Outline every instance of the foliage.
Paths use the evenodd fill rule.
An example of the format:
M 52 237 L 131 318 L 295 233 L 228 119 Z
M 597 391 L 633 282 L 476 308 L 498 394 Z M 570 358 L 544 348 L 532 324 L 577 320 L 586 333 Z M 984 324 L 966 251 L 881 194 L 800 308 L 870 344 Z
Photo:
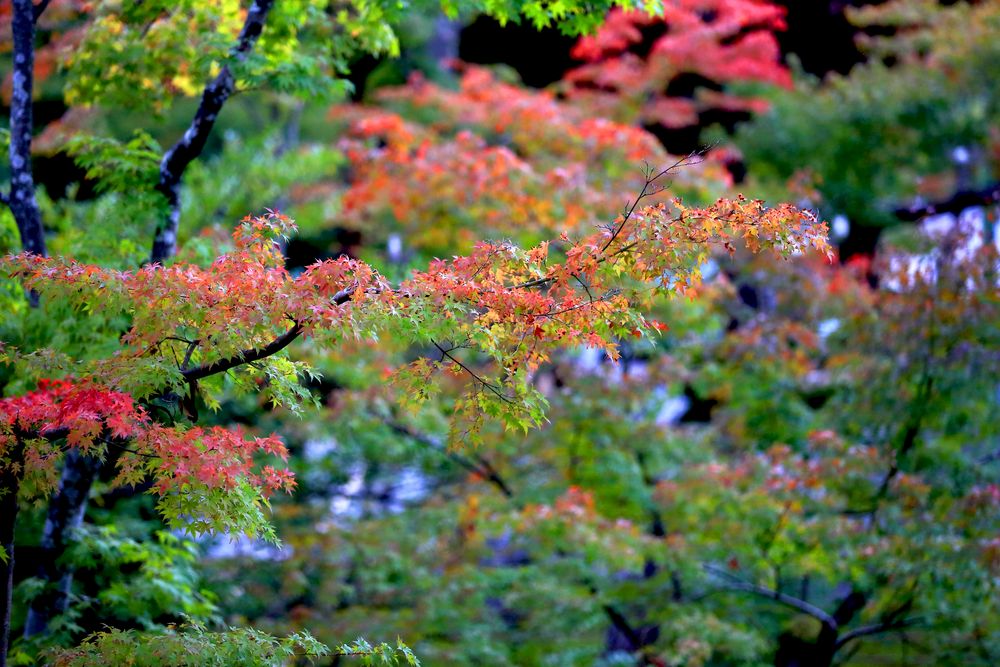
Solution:
M 259 452 L 287 459 L 287 451 L 277 438 L 244 439 L 242 433 L 217 427 L 207 428 L 164 427 L 151 422 L 148 412 L 129 395 L 86 381 L 78 383 L 42 380 L 37 391 L 0 400 L 0 453 L 5 469 L 20 477 L 20 493 L 27 499 L 43 498 L 53 492 L 58 482 L 58 464 L 66 449 L 54 442 L 65 439 L 66 447 L 100 458 L 108 456 L 109 449 L 119 449 L 117 483 L 136 485 L 149 473 L 157 476 L 155 491 L 160 497 L 160 508 L 169 524 L 176 527 L 189 521 L 191 529 L 201 533 L 229 529 L 276 539 L 261 510 L 268 494 L 279 489 L 290 490 L 294 483 L 289 473 L 266 465 L 253 472 L 253 456 Z
M 883 226 L 895 223 L 894 209 L 909 205 L 915 196 L 933 200 L 947 199 L 956 189 L 976 187 L 996 181 L 996 129 L 998 120 L 996 35 L 1000 28 L 997 3 L 897 2 L 852 13 L 857 23 L 892 35 L 867 41 L 872 58 L 846 76 L 831 75 L 824 82 L 799 76 L 795 90 L 772 92 L 772 109 L 739 131 L 735 140 L 744 153 L 755 180 L 776 193 L 792 181 L 801 194 L 804 190 L 831 215 L 841 213 L 862 226 Z M 952 161 L 953 151 L 961 147 L 969 153 L 970 182 L 956 183 Z
M 785 26 L 776 4 L 748 0 L 647 3 L 443 3 L 449 17 L 476 11 L 578 33 L 604 26 L 576 46 L 585 63 L 553 91 L 526 90 L 494 70 L 451 62 L 451 72 L 368 93 L 366 105 L 340 103 L 360 54 L 393 54 L 403 18 L 430 7 L 375 2 L 53 3 L 40 17 L 36 72 L 43 92 L 70 106 L 34 143 L 46 159 L 68 150 L 83 181 L 38 196 L 53 257 L 12 253 L 3 259 L 0 436 L 4 544 L 50 552 L 50 525 L 74 457 L 104 460 L 88 515 L 114 527 L 78 531 L 59 558 L 72 606 L 39 637 L 19 642 L 10 659 L 67 664 L 283 664 L 354 656 L 369 664 L 419 664 L 406 644 L 341 643 L 359 634 L 403 638 L 426 663 L 455 665 L 790 664 L 878 661 L 911 642 L 937 664 L 994 664 L 1000 651 L 996 382 L 998 367 L 996 251 L 966 229 L 840 266 L 813 213 L 740 195 L 713 155 L 670 156 L 640 124 L 677 128 L 727 112 L 761 111 L 760 83 L 788 84 L 773 35 Z M 755 182 L 787 199 L 786 178 L 876 212 L 894 206 L 927 155 L 954 140 L 987 141 L 993 6 L 894 1 L 854 14 L 863 25 L 907 27 L 869 42 L 873 60 L 848 77 L 772 93 L 774 110 L 741 136 Z M 886 155 L 865 158 L 867 185 L 837 181 L 858 155 L 803 150 L 828 140 L 874 141 L 858 128 L 874 128 L 895 143 L 897 174 L 886 174 Z M 178 253 L 146 265 L 149 229 L 180 216 Z M 213 135 L 205 102 L 226 86 L 237 92 Z M 194 136 L 201 144 L 168 188 L 163 173 Z M 44 594 L 47 582 L 27 577 L 15 592 L 17 604 Z M 243 39 L 251 16 L 270 7 L 259 41 Z M 0 243 L 16 251 L 15 224 L 3 213 Z M 233 628 L 209 631 L 220 616 Z
M 77 563 L 79 567 L 105 570 L 108 581 L 107 587 L 101 590 L 94 602 L 103 613 L 124 622 L 137 622 L 145 629 L 160 629 L 159 618 L 166 617 L 211 618 L 217 611 L 212 596 L 202 587 L 195 565 L 199 555 L 198 545 L 165 531 L 157 531 L 154 541 L 141 541 L 119 535 L 114 527 L 84 528 L 81 537 L 67 555 Z M 116 575 L 123 569 L 134 568 L 139 568 L 128 581 L 119 580 Z
M 297 633 L 278 638 L 252 629 L 232 628 L 224 632 L 210 632 L 199 624 L 188 624 L 163 634 L 151 634 L 114 630 L 89 636 L 78 648 L 53 652 L 51 664 L 68 667 L 84 667 L 90 665 L 169 666 L 196 665 L 245 665 L 259 667 L 276 667 L 298 658 L 312 660 L 328 656 L 360 657 L 363 665 L 386 664 L 420 665 L 410 650 L 400 642 L 395 648 L 385 643 L 373 645 L 360 638 L 353 643 L 339 646 L 333 650 L 318 642 L 307 633 Z
M 339 395 L 336 410 L 370 417 L 340 431 L 335 459 L 354 466 L 353 451 L 382 465 L 362 486 L 378 490 L 380 475 L 392 479 L 426 455 L 425 470 L 441 482 L 393 512 L 370 505 L 359 519 L 331 523 L 325 506 L 279 509 L 278 521 L 297 555 L 242 579 L 260 601 L 287 592 L 304 624 L 334 618 L 333 637 L 372 625 L 405 635 L 425 660 L 464 664 L 596 664 L 609 649 L 608 627 L 618 613 L 641 640 L 621 640 L 620 650 L 650 662 L 758 664 L 802 639 L 813 657 L 825 655 L 819 629 L 849 597 L 858 608 L 838 620 L 837 651 L 852 651 L 858 643 L 892 648 L 894 632 L 917 638 L 926 654 L 941 663 L 989 664 L 996 653 L 996 502 L 994 445 L 1000 426 L 993 411 L 997 308 L 996 291 L 989 288 L 997 255 L 988 247 L 966 258 L 938 257 L 935 271 L 911 273 L 905 263 L 887 259 L 879 274 L 893 289 L 872 289 L 857 267 L 829 267 L 816 258 L 785 264 L 745 259 L 702 289 L 702 303 L 679 301 L 657 307 L 671 326 L 661 341 L 613 367 L 581 368 L 568 359 L 555 372 L 565 386 L 548 394 L 550 423 L 522 438 L 487 429 L 478 471 L 443 455 L 409 417 L 380 413 L 367 392 L 356 402 Z M 665 398 L 685 385 L 719 403 L 705 424 L 664 421 Z M 772 304 L 756 310 L 737 298 L 733 281 L 746 280 Z M 240 602 L 233 608 L 277 629 L 296 628 L 298 622 L 268 621 Z M 238 562 L 217 564 L 220 582 L 230 578 Z M 714 342 L 701 331 L 706 319 L 716 322 Z M 397 417 L 408 426 L 385 428 Z M 366 433 L 378 446 L 364 448 Z
M 791 82 L 787 70 L 781 65 L 775 33 L 785 29 L 784 10 L 776 4 L 760 0 L 685 0 L 665 4 L 662 16 L 615 10 L 594 35 L 582 38 L 573 49 L 573 57 L 586 63 L 567 73 L 562 83 L 568 97 L 595 115 L 625 122 L 661 126 L 673 129 L 699 124 L 699 115 L 707 116 L 711 111 L 740 112 L 767 110 L 766 102 L 740 93 L 724 92 L 722 87 L 733 83 L 764 82 L 787 87 Z
M 198 627 L 192 631 L 178 634 L 158 635 L 138 634 L 133 632 L 114 630 L 89 637 L 80 647 L 54 655 L 51 664 L 73 666 L 117 664 L 126 665 L 188 665 L 192 664 L 221 665 L 241 664 L 266 666 L 286 664 L 287 660 L 300 652 L 308 656 L 323 656 L 326 648 L 313 643 L 309 638 L 296 635 L 286 638 L 276 639 L 252 630 L 240 629 L 222 633 L 208 633 Z

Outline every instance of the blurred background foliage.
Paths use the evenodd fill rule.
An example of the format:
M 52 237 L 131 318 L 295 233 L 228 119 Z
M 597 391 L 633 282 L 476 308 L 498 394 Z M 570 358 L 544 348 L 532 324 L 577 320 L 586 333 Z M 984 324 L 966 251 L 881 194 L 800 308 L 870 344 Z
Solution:
M 292 216 L 300 229 L 284 248 L 289 271 L 340 254 L 366 259 L 393 279 L 490 238 L 529 244 L 560 234 L 575 236 L 613 218 L 643 184 L 642 168 L 698 151 L 697 163 L 676 172 L 669 193 L 700 204 L 734 192 L 816 209 L 842 245 L 836 264 L 806 254 L 790 262 L 723 253 L 705 267 L 706 282 L 692 299 L 655 302 L 650 314 L 667 325 L 659 338 L 622 340 L 619 364 L 585 348 L 551 362 L 534 380 L 550 404 L 546 425 L 525 435 L 489 426 L 475 449 L 446 445 L 455 395 L 449 388 L 416 411 L 402 408 L 408 396 L 386 380 L 392 369 L 425 353 L 391 340 L 346 342 L 331 353 L 302 342 L 291 354 L 322 372 L 301 382 L 318 405 L 299 416 L 234 391 L 203 421 L 280 434 L 292 451 L 299 488 L 273 505 L 281 549 L 243 539 L 188 540 L 163 530 L 148 495 L 95 485 L 82 529 L 63 558 L 76 569 L 70 609 L 43 635 L 16 643 L 14 657 L 22 665 L 105 627 L 161 633 L 181 622 L 220 624 L 282 634 L 306 631 L 332 647 L 359 635 L 402 640 L 428 665 L 992 665 L 1000 662 L 1000 444 L 997 262 L 994 229 L 1000 192 L 1000 2 L 766 2 L 762 0 L 663 0 L 659 19 L 615 9 L 560 2 L 421 3 L 279 2 L 203 152 L 183 178 L 180 258 L 206 264 L 227 246 L 234 221 L 270 207 Z M 54 0 L 40 21 L 34 167 L 50 252 L 124 270 L 142 264 L 165 203 L 154 190 L 160 154 L 182 134 L 241 21 L 241 2 L 91 3 Z M 29 310 L 17 285 L 3 284 L 0 340 L 95 358 L 113 352 L 126 322 L 49 302 Z M 30 562 L 46 512 L 39 506 L 20 525 L 21 562 Z M 0 252 L 20 249 L 12 215 L 0 211 Z M 20 579 L 15 633 L 40 582 Z M 5 394 L 24 392 L 27 380 L 0 366 Z M 293 664 L 295 636 L 261 659 Z M 333 4 L 354 8 L 323 22 Z M 8 40 L 9 2 L 0 17 Z

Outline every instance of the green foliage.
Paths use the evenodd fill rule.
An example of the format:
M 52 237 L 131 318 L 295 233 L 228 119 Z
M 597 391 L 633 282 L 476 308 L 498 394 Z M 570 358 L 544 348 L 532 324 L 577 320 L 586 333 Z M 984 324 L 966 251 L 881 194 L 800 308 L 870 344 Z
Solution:
M 97 527 L 86 524 L 77 530 L 62 560 L 77 569 L 77 576 L 88 580 L 87 590 L 72 595 L 70 607 L 51 622 L 48 632 L 19 642 L 12 658 L 15 664 L 33 664 L 39 653 L 58 647 L 72 646 L 95 626 L 94 618 L 104 619 L 105 623 L 139 628 L 144 631 L 163 632 L 169 623 L 187 619 L 207 622 L 218 620 L 215 596 L 204 587 L 197 565 L 201 553 L 197 545 L 164 531 L 157 531 L 151 540 L 123 536 L 114 526 Z M 36 578 L 28 578 L 18 586 L 17 596 L 27 602 L 42 591 L 43 582 Z
M 86 177 L 94 180 L 98 191 L 113 191 L 121 193 L 143 193 L 152 195 L 152 191 L 158 180 L 158 165 L 162 152 L 161 147 L 147 134 L 140 132 L 131 140 L 123 144 L 112 139 L 83 135 L 76 135 L 66 142 L 66 149 L 78 165 L 86 170 Z
M 50 664 L 61 667 L 85 667 L 111 664 L 138 667 L 185 667 L 195 665 L 226 667 L 240 665 L 255 667 L 280 667 L 290 663 L 299 657 L 318 658 L 331 654 L 329 648 L 319 643 L 307 633 L 295 633 L 285 637 L 274 637 L 255 630 L 234 628 L 221 632 L 209 632 L 202 624 L 190 623 L 168 632 L 155 634 L 116 630 L 98 633 L 88 637 L 78 648 L 54 652 L 49 656 Z
M 200 553 L 198 546 L 169 532 L 157 531 L 153 541 L 142 541 L 120 536 L 113 526 L 98 528 L 82 528 L 83 533 L 66 556 L 80 568 L 100 571 L 107 582 L 93 602 L 101 612 L 120 622 L 137 623 L 145 629 L 162 629 L 161 617 L 183 617 L 206 620 L 213 618 L 217 610 L 212 595 L 203 590 L 196 566 Z M 117 574 L 121 569 L 129 570 L 138 567 L 126 580 L 119 579 Z
M 257 48 L 241 57 L 234 56 L 233 45 L 241 26 L 243 3 L 235 0 L 205 4 L 191 1 L 169 2 L 158 1 L 133 4 L 107 1 L 94 3 L 93 18 L 87 23 L 82 40 L 64 60 L 67 74 L 66 101 L 73 105 L 99 105 L 150 110 L 162 114 L 169 110 L 175 96 L 196 96 L 205 84 L 224 66 L 231 67 L 241 89 L 265 88 L 310 99 L 319 96 L 329 100 L 350 91 L 346 79 L 352 60 L 361 54 L 400 56 L 397 28 L 412 9 L 429 12 L 435 4 L 421 2 L 412 7 L 396 0 L 352 0 L 334 9 L 327 0 L 302 0 L 275 3 Z M 456 2 L 448 0 L 440 5 L 449 16 L 483 12 L 503 22 L 526 18 L 537 27 L 558 26 L 565 34 L 576 35 L 594 31 L 611 7 L 658 9 L 658 3 L 639 3 L 632 0 L 602 0 L 594 4 L 566 0 L 550 3 L 498 0 Z
M 821 82 L 799 73 L 795 90 L 771 92 L 772 109 L 741 128 L 734 139 L 745 154 L 754 183 L 781 197 L 790 187 L 798 197 L 814 189 L 821 195 L 816 202 L 830 216 L 841 213 L 862 226 L 886 226 L 894 223 L 893 209 L 908 205 L 915 194 L 941 199 L 950 194 L 948 176 L 944 185 L 935 182 L 952 170 L 951 151 L 963 146 L 972 154 L 973 185 L 995 181 L 998 165 L 985 148 L 997 142 L 995 132 L 1000 115 L 1000 79 L 995 64 L 1000 57 L 996 36 L 1000 29 L 1000 15 L 994 3 L 938 3 L 897 1 L 856 13 L 853 18 L 863 26 L 881 28 L 891 36 L 871 40 L 872 58 L 845 76 L 831 75 Z
M 401 664 L 419 667 L 420 663 L 414 653 L 399 639 L 395 647 L 384 642 L 374 645 L 360 637 L 353 642 L 342 644 L 333 651 L 334 655 L 353 657 L 361 657 L 363 665 L 388 664 L 394 665 Z
M 399 640 L 395 647 L 384 642 L 374 645 L 362 638 L 331 649 L 314 639 L 308 632 L 294 633 L 284 637 L 275 637 L 253 629 L 233 628 L 220 632 L 212 632 L 201 624 L 190 622 L 160 633 L 141 633 L 134 631 L 109 630 L 91 635 L 76 649 L 51 651 L 48 658 L 55 667 L 86 667 L 111 664 L 132 667 L 185 667 L 192 666 L 243 667 L 278 667 L 333 656 L 359 659 L 362 665 L 404 665 L 419 666 L 420 662 L 410 649 Z
M 469 67 L 457 91 L 418 80 L 369 98 L 385 107 L 317 107 L 347 94 L 346 78 L 358 54 L 397 55 L 403 21 L 439 6 L 373 0 L 276 2 L 257 47 L 242 61 L 231 54 L 247 2 L 99 2 L 65 63 L 66 102 L 93 106 L 93 123 L 65 144 L 98 192 L 89 200 L 39 195 L 54 254 L 79 259 L 45 267 L 68 278 L 43 284 L 41 306 L 32 310 L 18 283 L 3 282 L 0 384 L 9 396 L 31 391 L 39 378 L 98 376 L 131 393 L 165 426 L 200 421 L 282 433 L 301 484 L 292 498 L 273 501 L 239 473 L 216 485 L 193 478 L 167 490 L 157 505 L 169 529 L 148 542 L 112 529 L 88 530 L 65 558 L 78 569 L 71 610 L 51 626 L 47 644 L 68 646 L 102 624 L 117 626 L 47 655 L 52 665 L 279 665 L 355 656 L 366 664 L 420 664 L 406 645 L 342 640 L 362 633 L 404 638 L 429 665 L 766 665 L 789 639 L 818 645 L 823 623 L 776 593 L 830 612 L 843 602 L 845 588 L 864 600 L 839 635 L 881 624 L 855 658 L 883 660 L 904 624 L 929 662 L 989 665 L 1000 655 L 996 389 L 998 336 L 995 254 L 985 248 L 962 258 L 950 239 L 920 240 L 904 253 L 884 248 L 871 289 L 863 267 L 833 267 L 801 247 L 821 229 L 753 200 L 709 211 L 669 202 L 643 215 L 643 237 L 667 249 L 659 256 L 603 256 L 578 240 L 613 217 L 643 184 L 637 161 L 669 159 L 645 132 L 588 117 L 569 103 Z M 773 110 L 739 133 L 755 185 L 786 198 L 789 178 L 819 190 L 825 208 L 880 225 L 959 144 L 987 145 L 996 122 L 996 3 L 891 3 L 886 13 L 859 13 L 859 22 L 920 27 L 871 44 L 873 60 L 849 75 L 773 93 Z M 205 155 L 184 174 L 181 256 L 129 293 L 153 228 L 165 212 L 156 185 L 161 149 L 186 122 L 203 87 L 225 64 L 234 72 L 239 90 Z M 451 17 L 475 12 L 577 34 L 594 28 L 611 5 L 659 11 L 657 3 L 479 0 L 442 3 Z M 308 262 L 348 250 L 383 268 L 384 283 L 357 262 L 327 282 L 295 283 L 303 269 L 283 270 L 291 222 L 279 216 L 247 220 L 235 242 L 228 236 L 233 220 L 263 208 L 282 209 L 300 221 Z M 564 276 L 568 298 L 589 293 L 593 276 L 610 280 L 591 302 L 539 310 L 525 299 L 508 322 L 490 318 L 519 293 L 509 285 L 543 280 L 572 256 L 590 277 Z M 243 355 L 306 321 L 305 333 L 281 352 L 191 383 L 181 369 Z M 253 537 L 286 549 L 208 558 L 176 533 Z M 183 448 L 192 464 L 216 452 L 194 437 L 176 439 L 162 456 L 133 456 L 118 483 L 138 483 Z M 720 165 L 679 171 L 675 191 L 713 202 L 726 182 Z M 728 236 L 711 236 L 735 221 L 751 245 L 772 245 L 792 262 L 735 256 Z M 141 516 L 108 499 L 101 518 L 118 526 Z M 523 358 L 547 336 L 572 338 L 574 347 Z M 7 211 L 0 214 L 0 248 L 16 250 L 16 230 Z M 580 308 L 618 299 L 635 306 L 578 318 Z M 254 629 L 207 630 L 217 615 Z M 355 299 L 332 306 L 332 293 L 360 285 Z M 461 265 L 476 239 L 500 240 Z M 682 395 L 692 400 L 688 422 L 670 407 Z M 152 113 L 160 116 L 146 134 L 126 130 Z M 399 282 L 438 255 L 434 273 Z M 350 248 L 333 228 L 344 225 L 361 239 Z M 392 237 L 402 238 L 402 258 L 383 251 Z M 908 272 L 920 251 L 933 270 Z M 22 601 L 39 587 L 31 578 L 18 591 Z M 21 496 L 41 492 L 30 479 Z M 510 326 L 529 313 L 533 326 Z
M 182 530 L 193 536 L 226 534 L 258 537 L 270 543 L 280 546 L 280 542 L 272 525 L 265 514 L 270 504 L 254 486 L 245 480 L 239 480 L 229 488 L 200 487 L 195 483 L 185 485 L 173 492 L 163 496 L 158 500 L 157 508 L 167 525 L 173 529 Z

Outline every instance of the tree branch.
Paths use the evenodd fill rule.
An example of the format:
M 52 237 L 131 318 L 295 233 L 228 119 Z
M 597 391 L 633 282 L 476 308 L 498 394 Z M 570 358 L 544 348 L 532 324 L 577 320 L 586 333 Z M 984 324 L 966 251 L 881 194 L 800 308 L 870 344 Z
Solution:
M 225 372 L 241 365 L 254 362 L 273 355 L 285 348 L 300 336 L 304 330 L 304 326 L 298 322 L 294 322 L 293 326 L 288 330 L 263 347 L 246 349 L 231 357 L 206 364 L 187 369 L 182 369 L 181 374 L 186 381 L 193 382 L 216 374 Z M 342 305 L 350 301 L 356 290 L 356 285 L 341 290 L 334 295 L 331 300 L 334 305 Z
M 235 80 L 229 65 L 225 64 L 215 78 L 204 88 L 198 109 L 190 125 L 180 140 L 165 153 L 160 164 L 160 176 L 156 189 L 166 198 L 169 209 L 167 219 L 161 222 L 156 231 L 150 258 L 150 263 L 162 263 L 174 254 L 180 217 L 180 188 L 182 177 L 188 165 L 202 153 L 209 135 L 222 108 L 235 89 Z M 269 11 L 275 0 L 255 0 L 248 11 L 236 45 L 231 54 L 232 61 L 243 62 L 252 49 L 262 31 Z
M 774 600 L 784 605 L 813 617 L 835 632 L 838 628 L 838 623 L 830 614 L 812 604 L 778 591 L 743 580 L 715 566 L 704 564 L 703 569 L 707 572 L 725 580 L 724 587 L 730 590 L 750 593 L 757 596 Z
M 435 341 L 431 342 L 441 353 L 445 357 L 454 363 L 473 378 L 477 382 L 499 398 L 503 403 L 512 404 L 513 400 L 500 391 L 500 388 L 496 385 L 487 381 L 458 359 L 451 354 L 450 351 L 445 349 Z
M 617 227 L 602 248 L 601 253 L 605 252 L 622 232 L 641 200 L 662 192 L 664 188 L 649 189 L 655 182 L 678 168 L 692 164 L 696 164 L 701 161 L 689 162 L 698 158 L 703 158 L 709 147 L 705 147 L 690 153 L 654 175 L 651 168 L 647 168 L 645 174 L 645 182 L 639 194 L 622 213 L 622 221 Z
M 905 628 L 915 626 L 923 621 L 918 617 L 914 617 L 893 621 L 888 621 L 859 627 L 846 633 L 837 640 L 834 650 L 838 650 L 853 640 L 865 636 L 901 630 Z
M 626 639 L 631 646 L 633 652 L 642 648 L 644 644 L 640 635 L 631 625 L 624 616 L 623 614 L 610 604 L 605 604 L 602 608 L 616 630 L 618 630 Z
M 1000 204 L 1000 181 L 980 190 L 960 190 L 947 199 L 940 201 L 918 206 L 897 208 L 894 213 L 897 218 L 904 221 L 914 222 L 931 215 L 951 213 L 958 214 L 968 208 L 978 206 L 988 206 Z
M 187 382 L 193 382 L 216 374 L 225 372 L 233 368 L 260 360 L 273 355 L 285 348 L 301 335 L 303 328 L 297 321 L 290 329 L 263 347 L 246 349 L 229 358 L 218 360 L 214 362 L 197 366 L 180 372 Z
M 48 6 L 52 0 L 42 0 L 38 4 L 34 6 L 33 13 L 33 19 L 36 23 L 37 21 Z
M 484 478 L 495 486 L 505 497 L 510 498 L 514 496 L 513 491 L 488 460 L 481 456 L 477 455 L 473 459 L 451 450 L 441 442 L 428 435 L 416 432 L 401 423 L 388 419 L 382 420 L 390 429 L 442 454 L 470 472 Z

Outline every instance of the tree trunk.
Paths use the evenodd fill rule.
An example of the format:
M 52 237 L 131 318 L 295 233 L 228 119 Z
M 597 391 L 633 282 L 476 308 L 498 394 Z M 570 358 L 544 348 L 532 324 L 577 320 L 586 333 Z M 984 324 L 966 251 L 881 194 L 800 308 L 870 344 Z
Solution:
M 785 632 L 778 639 L 778 650 L 775 656 L 775 667 L 830 667 L 838 648 L 841 628 L 847 625 L 867 603 L 867 596 L 856 589 L 851 585 L 846 583 L 838 587 L 841 598 L 837 608 L 832 615 L 832 624 L 823 623 L 817 637 L 811 639 L 802 637 L 792 632 Z
M 778 638 L 778 649 L 774 660 L 775 667 L 830 667 L 836 650 L 837 632 L 828 626 L 824 625 L 816 639 L 811 641 L 801 637 L 792 632 L 785 632 Z
M 6 667 L 9 645 L 12 604 L 14 561 L 15 556 L 14 533 L 18 507 L 19 476 L 13 469 L 20 467 L 21 447 L 19 442 L 10 456 L 10 461 L 5 469 L 0 470 L 0 523 L 0 544 L 6 553 L 6 560 L 0 562 L 0 667 Z
M 165 197 L 167 204 L 167 214 L 156 229 L 150 257 L 150 263 L 163 263 L 175 254 L 181 210 L 180 190 L 183 175 L 189 164 L 201 154 L 221 110 L 235 89 L 236 82 L 228 64 L 224 64 L 215 78 L 204 88 L 199 106 L 191 123 L 180 140 L 165 153 L 160 163 L 159 180 L 156 189 Z M 239 63 L 245 60 L 261 33 L 274 0 L 255 0 L 248 10 L 245 22 L 231 55 Z
M 440 15 L 434 20 L 432 37 L 428 40 L 426 47 L 428 55 L 437 63 L 449 64 L 458 59 L 460 34 L 462 26 L 461 22 Z
M 95 457 L 84 456 L 74 448 L 66 455 L 58 493 L 50 500 L 41 545 L 41 554 L 36 574 L 45 584 L 44 590 L 32 601 L 24 631 L 24 637 L 45 633 L 52 619 L 66 610 L 74 572 L 72 566 L 58 563 L 68 544 L 68 540 L 74 530 L 82 524 L 89 492 L 101 467 L 101 461 Z
M 12 7 L 13 67 L 10 109 L 10 141 L 9 152 L 11 175 L 11 188 L 8 203 L 18 228 L 23 251 L 43 256 L 47 254 L 40 212 L 36 201 L 31 159 L 31 147 L 33 128 L 33 113 L 32 104 L 34 68 L 35 10 L 31 0 L 13 0 Z M 37 306 L 38 300 L 37 294 L 30 292 L 29 297 L 32 306 Z

